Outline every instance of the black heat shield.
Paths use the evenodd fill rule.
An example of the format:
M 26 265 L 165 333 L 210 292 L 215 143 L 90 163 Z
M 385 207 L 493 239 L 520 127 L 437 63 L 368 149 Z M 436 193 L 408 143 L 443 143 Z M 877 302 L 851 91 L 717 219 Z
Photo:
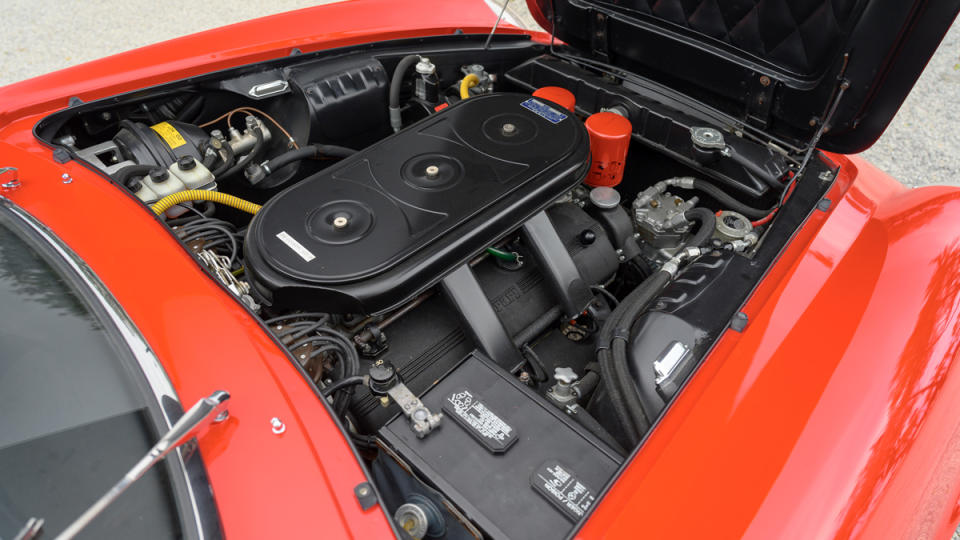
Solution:
M 304 180 L 275 196 L 259 211 L 250 225 L 245 244 L 246 269 L 259 299 L 270 305 L 345 313 L 381 313 L 399 305 L 437 282 L 449 271 L 478 254 L 580 182 L 589 167 L 589 142 L 583 124 L 559 106 L 521 94 L 496 94 L 470 98 L 445 109 Z M 430 167 L 436 167 L 435 175 L 427 174 Z
M 611 64 L 667 86 L 799 147 L 813 138 L 842 78 L 851 83 L 819 144 L 822 149 L 852 154 L 869 148 L 885 130 L 960 10 L 959 0 L 527 0 L 535 17 L 550 32 L 555 17 L 555 37 L 576 48 L 581 56 Z

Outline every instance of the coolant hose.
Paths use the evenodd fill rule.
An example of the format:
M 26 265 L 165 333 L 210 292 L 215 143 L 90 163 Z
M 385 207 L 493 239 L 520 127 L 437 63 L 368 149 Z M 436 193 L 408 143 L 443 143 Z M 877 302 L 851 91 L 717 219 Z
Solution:
M 774 209 L 758 209 L 747 205 L 739 201 L 714 185 L 700 179 L 693 179 L 693 189 L 700 191 L 709 195 L 714 199 L 725 209 L 732 210 L 741 214 L 751 219 L 759 219 L 769 214 Z
M 367 376 L 355 375 L 341 379 L 322 389 L 321 394 L 325 397 L 327 397 L 339 390 L 347 387 L 365 384 L 367 383 Z
M 711 239 L 716 227 L 716 217 L 714 213 L 707 208 L 699 207 L 684 212 L 684 216 L 687 220 L 697 222 L 698 226 L 697 232 L 688 240 L 687 245 L 699 247 L 703 246 Z
M 129 165 L 110 175 L 115 182 L 128 188 L 131 188 L 130 183 L 133 178 L 145 176 L 155 169 L 160 169 L 160 167 L 153 165 Z
M 315 159 L 324 156 L 340 158 L 350 157 L 358 152 L 349 148 L 333 145 L 316 144 L 303 147 L 283 153 L 264 163 L 263 165 L 268 174 L 276 171 L 291 163 L 307 159 Z
M 579 423 L 583 427 L 589 431 L 595 436 L 604 442 L 622 457 L 627 455 L 628 453 L 594 417 L 582 407 L 577 406 L 571 410 L 574 412 L 567 411 L 569 416 Z
M 420 60 L 419 55 L 407 55 L 400 60 L 392 75 L 389 92 L 389 112 L 391 125 L 395 132 L 399 131 L 402 127 L 402 123 L 400 111 L 400 91 L 404 75 L 408 69 Z
M 469 89 L 479 84 L 479 77 L 475 74 L 472 73 L 465 76 L 461 81 L 459 89 L 461 99 L 468 99 L 470 95 Z
M 614 351 L 622 347 L 625 351 L 626 342 L 629 338 L 629 327 L 637 317 L 671 280 L 669 272 L 659 271 L 647 278 L 622 300 L 602 326 L 597 339 L 598 347 L 597 356 L 601 371 L 601 375 L 615 411 L 620 420 L 631 443 L 636 444 L 642 435 L 649 427 L 649 422 L 657 411 L 647 411 L 641 401 L 639 393 L 634 384 L 627 363 L 619 360 Z
M 225 193 L 206 190 L 187 190 L 169 195 L 159 200 L 151 206 L 156 215 L 161 215 L 167 210 L 175 205 L 190 201 L 199 200 L 209 201 L 226 205 L 251 214 L 255 214 L 261 209 L 261 205 L 256 204 Z

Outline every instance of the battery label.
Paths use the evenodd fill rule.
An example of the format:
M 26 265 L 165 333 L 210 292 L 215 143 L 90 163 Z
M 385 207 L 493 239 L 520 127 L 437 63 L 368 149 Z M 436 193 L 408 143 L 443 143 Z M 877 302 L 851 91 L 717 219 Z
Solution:
M 569 468 L 565 467 L 555 460 L 545 462 L 536 470 L 531 478 L 531 484 L 534 489 L 565 514 L 573 522 L 579 521 L 586 513 L 595 500 L 595 492 L 576 478 Z
M 503 453 L 517 440 L 517 431 L 499 415 L 494 412 L 472 392 L 465 387 L 450 394 L 442 405 L 442 409 L 469 433 L 489 450 L 494 453 Z
M 523 107 L 540 116 L 553 124 L 556 124 L 567 118 L 567 115 L 536 99 L 531 98 L 524 101 L 520 104 Z

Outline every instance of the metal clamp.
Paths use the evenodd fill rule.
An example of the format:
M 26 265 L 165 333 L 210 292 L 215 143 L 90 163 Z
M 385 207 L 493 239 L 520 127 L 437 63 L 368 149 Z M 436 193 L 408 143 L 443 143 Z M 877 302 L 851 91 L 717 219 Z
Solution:
M 442 413 L 432 413 L 422 402 L 416 395 L 412 393 L 407 386 L 399 382 L 387 390 L 387 394 L 400 406 L 405 416 L 408 417 L 411 427 L 419 439 L 423 438 L 439 425 L 443 415 Z

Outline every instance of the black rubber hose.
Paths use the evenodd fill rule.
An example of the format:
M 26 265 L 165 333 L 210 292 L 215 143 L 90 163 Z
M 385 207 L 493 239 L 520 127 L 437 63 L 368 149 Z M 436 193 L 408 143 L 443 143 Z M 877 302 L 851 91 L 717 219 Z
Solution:
M 328 397 L 338 390 L 348 387 L 365 384 L 366 380 L 365 376 L 355 375 L 357 376 L 352 376 L 341 379 L 324 388 L 321 392 L 324 397 Z
M 616 382 L 616 376 L 613 369 L 612 362 L 612 355 L 610 349 L 602 349 L 597 354 L 597 360 L 600 366 L 601 376 L 616 416 L 628 441 L 633 445 L 638 444 L 642 431 L 638 431 L 632 416 L 627 410 L 627 406 L 620 387 Z
M 559 306 L 554 306 L 517 333 L 513 338 L 514 344 L 519 348 L 531 342 L 559 319 L 563 313 Z
M 521 349 L 524 357 L 527 361 L 534 373 L 534 377 L 537 382 L 543 382 L 547 381 L 549 377 L 543 364 L 539 357 L 529 344 L 524 344 Z
M 344 158 L 349 157 L 357 153 L 357 150 L 350 148 L 336 145 L 322 144 L 313 145 L 317 149 L 318 157 L 329 157 Z
M 204 156 L 201 162 L 205 168 L 210 169 L 218 158 L 217 154 L 213 153 L 208 154 L 204 152 Z
M 610 342 L 614 372 L 624 391 L 624 396 L 627 406 L 627 410 L 633 414 L 638 426 L 638 431 L 645 431 L 659 412 L 659 407 L 656 403 L 645 399 L 634 382 L 629 369 L 626 352 L 626 348 L 630 330 L 634 322 L 654 298 L 660 294 L 671 279 L 670 273 L 659 271 L 646 280 L 623 301 L 629 306 L 624 310 L 615 330 L 618 336 Z
M 700 191 L 709 195 L 714 199 L 725 209 L 732 210 L 754 220 L 767 216 L 774 209 L 758 209 L 744 204 L 714 185 L 699 179 L 694 179 L 693 184 L 693 189 Z
M 271 173 L 276 172 L 288 164 L 306 159 L 314 159 L 326 156 L 327 157 L 345 158 L 353 155 L 358 152 L 353 149 L 341 146 L 331 145 L 316 144 L 303 147 L 283 153 L 267 161 L 265 165 Z
M 391 128 L 397 133 L 402 127 L 402 117 L 400 109 L 400 92 L 402 85 L 403 78 L 407 70 L 419 60 L 419 55 L 409 55 L 402 58 L 398 63 L 392 75 L 389 93 L 389 104 L 388 111 Z
M 605 443 L 621 456 L 626 456 L 627 452 L 597 420 L 588 412 L 582 407 L 576 407 L 571 415 L 574 420 L 575 420 L 583 427 Z
M 405 73 L 408 69 L 419 61 L 419 55 L 407 55 L 399 61 L 393 73 L 390 86 L 389 97 L 389 106 L 392 108 L 399 108 L 400 104 L 400 91 Z
M 115 172 L 111 177 L 117 183 L 132 189 L 130 185 L 131 180 L 136 177 L 141 177 L 149 174 L 152 170 L 160 168 L 154 165 L 129 165 Z
M 196 119 L 199 114 L 203 104 L 204 99 L 202 95 L 197 95 L 181 108 L 177 115 L 177 121 L 190 122 Z
M 183 225 L 206 217 L 207 218 L 211 217 L 215 211 L 215 203 L 208 201 L 204 202 L 203 210 L 198 211 L 200 215 L 194 214 L 190 214 L 185 217 L 169 219 L 166 220 L 166 224 L 171 227 Z
M 782 192 L 785 187 L 778 177 L 774 176 L 764 168 L 752 160 L 741 155 L 728 145 L 727 149 L 729 153 L 727 157 L 731 158 L 735 162 L 739 164 L 745 169 L 769 185 L 774 191 L 778 193 Z
M 591 291 L 600 295 L 604 297 L 607 301 L 608 305 L 611 310 L 615 309 L 619 303 L 619 301 L 616 296 L 604 287 L 595 285 L 590 287 Z
M 657 411 L 652 411 L 642 403 L 641 397 L 630 373 L 626 360 L 625 350 L 631 324 L 647 306 L 663 289 L 671 281 L 670 273 L 659 271 L 646 279 L 624 298 L 604 324 L 598 336 L 598 361 L 601 367 L 601 374 L 606 385 L 615 409 L 625 427 L 629 427 L 628 431 L 632 443 L 639 443 L 639 436 L 649 428 L 650 422 Z M 616 354 L 622 350 L 623 354 Z
M 577 392 L 580 400 L 588 399 L 596 388 L 600 381 L 599 365 L 595 362 L 591 362 L 586 366 L 584 375 L 577 384 Z
M 226 157 L 221 165 L 215 169 L 211 171 L 215 178 L 219 178 L 228 168 L 234 164 L 235 160 L 235 154 L 229 143 L 224 142 L 221 147 L 226 155 Z
M 711 239 L 716 227 L 716 217 L 714 213 L 707 208 L 699 207 L 684 212 L 684 217 L 688 220 L 698 223 L 698 227 L 697 231 L 688 241 L 686 245 L 698 247 L 703 246 Z
M 256 141 L 252 149 L 231 167 L 216 179 L 228 178 L 240 171 L 241 171 L 254 159 L 261 149 L 263 145 L 263 133 L 257 126 L 253 131 Z M 229 147 L 229 144 L 224 145 Z
M 647 422 L 651 425 L 665 405 L 658 392 L 653 369 L 641 369 L 636 375 L 636 380 L 630 379 L 630 391 L 625 392 L 629 400 L 637 399 L 631 406 L 639 406 L 643 411 Z M 623 340 L 617 340 L 612 345 L 613 366 L 617 369 L 623 368 L 622 372 L 618 372 L 620 377 L 631 377 L 627 349 L 627 342 Z M 628 327 L 632 326 L 632 321 L 623 321 L 628 323 Z
M 218 159 L 218 154 L 214 152 L 208 152 L 210 146 L 208 141 L 203 141 L 198 147 L 199 152 L 202 157 L 201 162 L 203 166 L 209 170 Z

